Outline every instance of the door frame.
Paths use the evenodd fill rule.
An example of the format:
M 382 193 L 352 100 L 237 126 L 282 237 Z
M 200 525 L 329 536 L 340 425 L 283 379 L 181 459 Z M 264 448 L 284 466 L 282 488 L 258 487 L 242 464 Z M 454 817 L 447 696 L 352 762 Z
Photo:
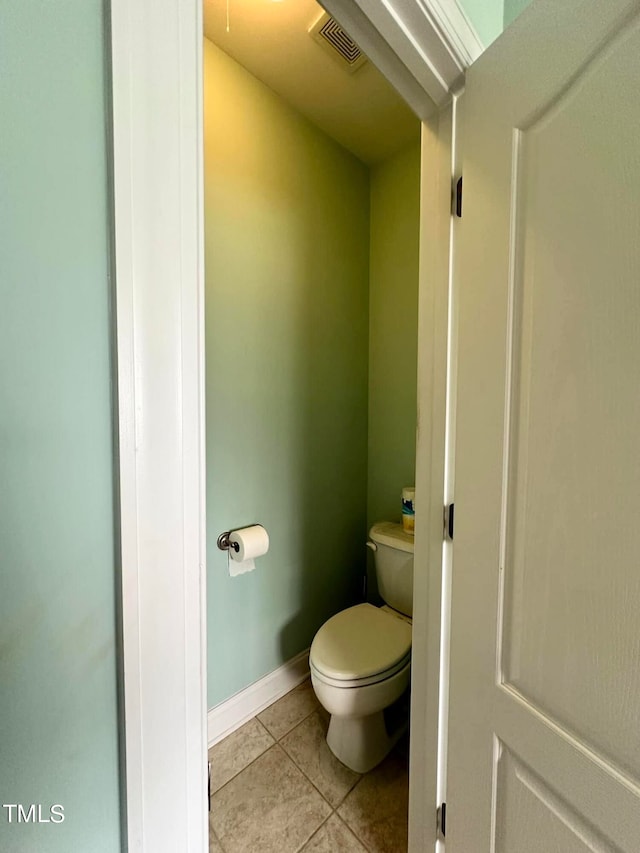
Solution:
M 123 777 L 123 848 L 132 853 L 204 852 L 208 847 L 206 784 L 207 773 L 204 377 L 203 171 L 202 160 L 202 4 L 196 0 L 110 0 L 113 161 L 113 190 L 120 538 L 121 698 Z
M 108 27 L 112 86 L 113 190 L 118 463 L 120 514 L 120 604 L 124 839 L 129 853 L 203 853 L 208 849 L 207 776 L 205 477 L 202 42 L 202 0 L 111 0 Z M 427 509 L 417 518 L 415 563 L 430 569 L 417 575 L 414 660 L 415 681 L 412 704 L 410 851 L 420 853 L 435 839 L 438 677 L 440 561 L 433 559 L 441 551 L 444 456 L 444 405 L 446 362 L 446 300 L 450 245 L 436 239 L 450 218 L 451 156 L 446 152 L 448 125 L 437 113 L 460 88 L 466 67 L 482 52 L 482 45 L 454 0 L 386 0 L 323 0 L 325 6 L 345 27 L 423 121 L 421 212 L 421 259 L 419 412 L 439 411 L 438 428 L 422 416 L 418 434 L 417 497 Z
M 409 810 L 409 853 L 421 853 L 434 849 L 438 834 L 438 808 L 443 801 L 446 773 L 442 763 L 446 741 L 446 714 L 448 691 L 448 600 L 443 599 L 447 589 L 447 568 L 451 558 L 451 548 L 444 535 L 444 510 L 447 492 L 450 413 L 449 362 L 451 293 L 452 193 L 455 110 L 455 100 L 422 123 L 420 215 L 416 461 L 416 506 L 413 609 Z

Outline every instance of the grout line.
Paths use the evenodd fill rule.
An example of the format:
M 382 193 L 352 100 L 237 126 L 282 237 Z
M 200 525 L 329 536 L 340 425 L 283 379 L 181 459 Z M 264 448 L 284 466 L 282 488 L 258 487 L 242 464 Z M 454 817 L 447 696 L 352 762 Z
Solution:
M 296 853 L 300 852 L 316 833 L 329 819 L 335 813 L 335 809 L 326 799 L 313 783 L 280 744 L 279 742 L 275 741 L 268 748 L 247 765 L 212 795 L 211 799 L 238 776 L 253 765 L 260 758 L 272 749 L 279 748 L 287 760 L 297 769 L 301 772 L 305 780 L 314 788 L 331 810 L 327 816 L 312 834 L 309 838 L 306 839 Z M 209 820 L 209 828 L 222 848 L 224 853 L 226 853 L 226 849 L 212 827 Z
M 210 846 L 211 836 L 212 834 L 223 853 L 226 853 L 226 850 L 222 842 L 213 829 L 209 822 L 209 843 L 208 847 Z
M 371 849 L 365 841 L 361 838 L 353 827 L 339 814 L 338 809 L 343 805 L 347 798 L 357 787 L 365 777 L 363 773 L 358 781 L 336 808 L 334 812 L 336 816 L 347 829 L 349 831 L 368 853 L 372 853 Z
M 211 763 L 212 760 L 211 753 L 216 751 L 218 747 L 221 747 L 226 741 L 242 732 L 242 730 L 253 722 L 257 722 L 259 726 L 267 736 L 271 738 L 274 743 L 276 740 L 261 722 L 258 718 L 258 715 L 246 721 L 240 728 L 239 728 L 230 733 L 223 739 L 207 749 L 208 759 Z
M 334 805 L 330 802 L 317 785 L 308 775 L 303 768 L 297 762 L 294 757 L 289 754 L 284 747 L 282 747 L 285 753 L 310 783 L 318 792 L 331 808 L 333 812 L 337 812 L 337 809 L 341 807 L 351 792 L 355 789 L 362 779 L 362 775 L 354 784 L 344 795 L 337 805 Z
M 211 800 L 221 791 L 242 773 L 249 768 L 264 755 L 274 747 L 280 745 L 275 740 L 270 745 L 239 771 L 219 788 L 211 794 Z
M 336 807 L 331 803 L 309 776 L 282 744 L 282 741 L 290 735 L 314 714 L 322 708 L 319 704 L 302 718 L 288 731 L 277 739 L 256 714 L 245 725 L 254 720 L 272 740 L 271 744 L 211 795 L 211 800 L 231 782 L 247 770 L 274 747 L 279 747 L 287 760 L 301 773 L 305 780 L 309 783 L 331 810 L 329 814 L 314 831 L 310 837 L 299 847 L 296 853 L 300 853 L 311 840 L 334 815 L 363 847 L 368 853 L 372 853 L 371 849 L 348 822 L 338 812 L 350 794 L 354 792 L 368 774 L 360 774 L 354 785 L 347 791 Z M 209 821 L 210 831 L 214 836 L 224 853 L 227 851 Z M 267 710 L 285 697 L 281 698 L 265 709 L 260 714 Z M 286 696 L 287 696 L 297 688 L 293 688 Z M 232 737 L 235 732 L 227 736 Z M 219 743 L 224 743 L 225 739 Z
M 321 791 L 313 780 L 309 777 L 305 771 L 287 751 L 285 747 L 279 744 L 286 756 L 297 769 L 301 772 L 305 779 L 317 792 L 334 813 L 336 809 L 333 805 Z M 323 823 L 331 816 L 330 814 Z
M 345 801 L 349 795 L 358 785 L 364 777 L 364 774 L 358 774 L 358 778 L 350 788 L 346 792 L 336 806 L 334 806 L 311 778 L 302 766 L 298 762 L 288 751 L 285 746 L 279 742 L 283 750 L 287 756 L 300 771 L 330 807 L 333 812 L 337 812 L 337 810 Z M 291 734 L 307 719 L 312 715 L 309 715 L 288 733 Z M 318 709 L 317 710 L 311 713 L 316 713 Z
M 260 727 L 274 742 L 278 742 L 267 728 L 262 722 L 259 718 L 259 715 L 254 716 L 249 722 L 255 721 Z
M 241 728 L 254 721 L 258 723 L 262 730 L 272 739 L 272 743 L 244 767 L 239 770 L 219 788 L 211 794 L 211 799 L 228 784 L 250 766 L 259 758 L 275 745 L 280 743 L 283 739 L 293 732 L 296 728 L 320 708 L 320 704 L 306 715 L 287 732 L 277 739 L 263 722 L 259 718 L 260 714 L 272 707 L 299 687 L 299 684 L 283 697 L 277 700 L 258 714 L 246 722 Z M 208 752 L 208 757 L 211 750 L 215 750 L 215 748 L 223 743 L 242 729 L 238 729 L 232 732 L 225 738 L 221 741 L 213 746 Z M 286 755 L 290 758 L 287 752 L 283 749 Z
M 355 831 L 336 811 L 336 816 L 338 819 L 344 826 L 347 830 L 362 846 L 367 852 L 367 853 L 371 853 L 371 848 L 366 844 L 364 840 L 360 838 Z
M 262 721 L 259 721 L 265 729 L 274 739 L 278 743 L 288 736 L 290 734 L 302 723 L 308 719 L 311 715 L 317 711 L 319 707 L 313 709 L 303 717 L 295 723 L 292 727 L 279 737 L 275 736 Z
M 315 713 L 318 711 L 318 708 L 314 708 L 313 710 L 304 717 L 299 720 L 293 727 L 279 738 L 275 740 L 279 743 L 292 733 L 303 723 L 307 720 Z
M 304 841 L 302 845 L 297 849 L 296 853 L 301 853 L 304 849 L 309 843 L 317 834 L 332 816 L 333 812 L 327 816 L 312 834 L 309 838 Z

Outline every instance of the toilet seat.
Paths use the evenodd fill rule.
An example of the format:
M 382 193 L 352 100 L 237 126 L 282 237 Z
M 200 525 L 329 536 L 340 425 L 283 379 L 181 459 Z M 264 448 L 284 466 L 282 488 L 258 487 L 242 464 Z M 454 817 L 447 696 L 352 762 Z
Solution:
M 406 667 L 410 667 L 411 655 L 409 652 L 404 659 L 392 668 L 383 672 L 359 679 L 336 679 L 326 675 L 316 668 L 310 660 L 310 671 L 317 680 L 329 686 L 346 689 L 351 688 L 357 688 L 380 683 L 394 676 Z
M 365 686 L 383 681 L 391 677 L 410 664 L 411 652 L 411 624 L 387 611 L 367 603 L 348 608 L 329 619 L 318 631 L 313 641 L 310 652 L 310 668 L 317 678 L 328 685 L 345 688 Z

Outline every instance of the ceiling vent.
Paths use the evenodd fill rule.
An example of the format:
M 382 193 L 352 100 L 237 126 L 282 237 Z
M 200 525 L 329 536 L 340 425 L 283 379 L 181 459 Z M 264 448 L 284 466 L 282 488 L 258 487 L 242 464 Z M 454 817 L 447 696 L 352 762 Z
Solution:
M 310 35 L 346 69 L 353 73 L 367 62 L 367 58 L 356 44 L 337 22 L 325 11 L 312 26 L 309 30 Z

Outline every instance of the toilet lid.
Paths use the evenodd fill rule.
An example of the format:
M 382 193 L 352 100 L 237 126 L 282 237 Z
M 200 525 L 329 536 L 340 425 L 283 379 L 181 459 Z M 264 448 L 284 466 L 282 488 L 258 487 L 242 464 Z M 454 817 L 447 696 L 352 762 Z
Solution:
M 411 626 L 406 622 L 370 604 L 365 603 L 344 610 L 329 619 L 318 631 L 313 641 L 310 652 L 310 660 L 315 669 L 327 676 L 339 680 L 356 680 L 384 672 L 409 656 L 411 648 Z

